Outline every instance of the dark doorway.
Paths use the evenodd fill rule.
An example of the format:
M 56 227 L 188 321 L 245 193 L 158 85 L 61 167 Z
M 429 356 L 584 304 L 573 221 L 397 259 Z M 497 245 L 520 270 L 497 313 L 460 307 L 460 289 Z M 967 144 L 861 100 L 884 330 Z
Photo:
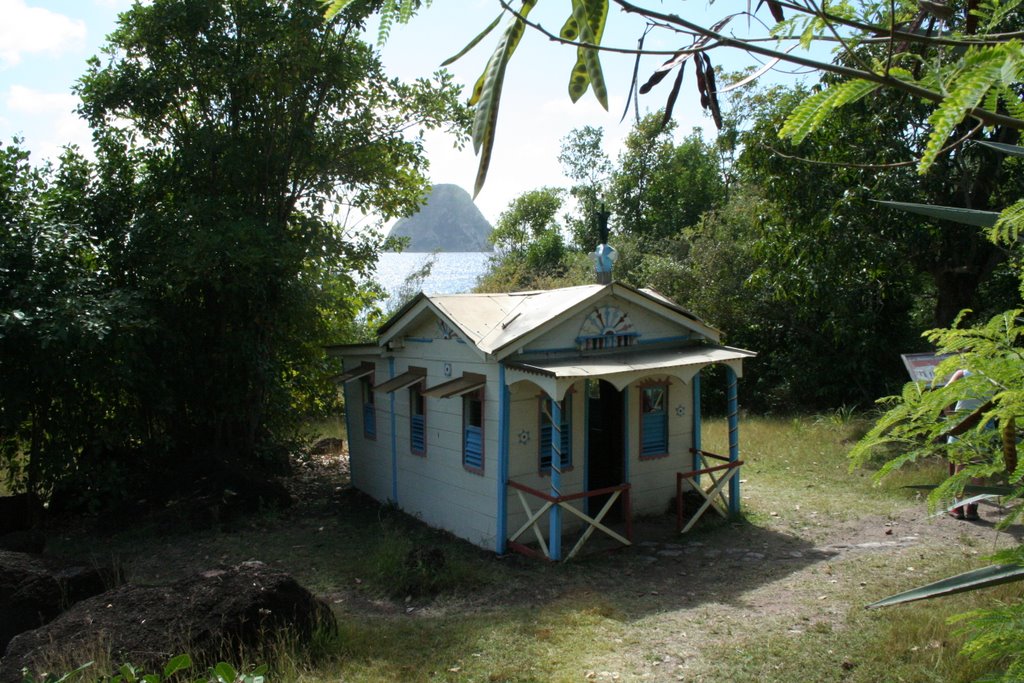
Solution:
M 624 456 L 625 450 L 623 425 L 624 415 L 623 393 L 604 380 L 591 381 L 588 393 L 588 460 L 587 491 L 624 484 Z M 588 499 L 588 514 L 597 514 L 608 500 L 608 494 Z M 606 517 L 606 521 L 619 521 L 622 517 L 621 496 Z

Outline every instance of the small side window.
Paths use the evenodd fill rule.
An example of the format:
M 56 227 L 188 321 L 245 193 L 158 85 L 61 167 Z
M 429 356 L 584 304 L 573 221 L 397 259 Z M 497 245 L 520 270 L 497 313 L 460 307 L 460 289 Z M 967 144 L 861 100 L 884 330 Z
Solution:
M 422 392 L 423 388 L 422 382 L 409 388 L 410 413 L 410 450 L 414 455 L 426 456 L 425 403 L 425 398 Z
M 641 388 L 641 411 L 640 438 L 641 442 L 640 457 L 656 457 L 668 455 L 668 413 L 666 408 L 668 401 L 668 385 L 661 384 Z
M 377 435 L 376 428 L 376 420 L 375 393 L 373 389 L 372 379 L 368 376 L 360 380 L 363 416 L 363 433 L 365 438 L 375 440 Z
M 482 473 L 484 469 L 483 412 L 483 389 L 463 395 L 463 464 L 466 469 Z

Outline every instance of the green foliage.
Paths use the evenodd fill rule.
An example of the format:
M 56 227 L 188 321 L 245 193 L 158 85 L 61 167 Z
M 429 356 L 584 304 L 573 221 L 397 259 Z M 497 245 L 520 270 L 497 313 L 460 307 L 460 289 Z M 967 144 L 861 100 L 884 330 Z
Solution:
M 932 506 L 961 492 L 970 479 L 976 477 L 993 478 L 1014 487 L 1016 499 L 1024 493 L 1024 470 L 1015 457 L 1016 421 L 1024 412 L 1024 324 L 1020 319 L 1022 310 L 1013 310 L 994 317 L 986 324 L 973 327 L 931 330 L 926 335 L 940 353 L 953 354 L 937 368 L 936 377 L 949 377 L 960 368 L 969 371 L 968 375 L 939 387 L 924 387 L 916 383 L 908 383 L 900 396 L 890 396 L 879 401 L 889 408 L 850 453 L 851 467 L 865 466 L 878 448 L 894 454 L 875 475 L 880 478 L 905 465 L 932 456 L 938 456 L 963 465 L 963 469 L 945 481 L 930 494 L 929 501 Z M 958 415 L 953 422 L 942 419 L 946 408 L 959 402 L 981 403 L 970 415 Z M 974 422 L 952 439 L 950 431 L 968 418 Z M 1021 514 L 1016 507 L 1003 523 L 1009 524 Z M 1007 438 L 1002 438 L 1002 429 L 1014 430 Z
M 695 225 L 705 212 L 720 204 L 726 195 L 722 161 L 715 147 L 705 142 L 700 130 L 696 130 L 677 143 L 674 138 L 674 124 L 662 126 L 660 113 L 652 113 L 640 120 L 627 137 L 611 178 L 608 195 L 611 208 L 616 217 L 616 227 L 619 232 L 635 235 L 650 247 Z
M 0 371 L 5 379 L 0 385 L 0 468 L 14 487 L 34 490 L 72 472 L 76 458 L 94 448 L 121 444 L 135 419 L 129 393 L 137 380 L 123 367 L 138 351 L 138 337 L 152 326 L 136 292 L 117 288 L 110 246 L 78 222 L 92 182 L 89 165 L 74 151 L 65 152 L 58 167 L 31 168 L 28 155 L 15 146 L 0 147 Z M 121 485 L 116 473 L 104 467 L 111 488 Z
M 324 16 L 326 20 L 330 21 L 352 4 L 366 4 L 379 5 L 379 15 L 378 45 L 383 45 L 389 36 L 391 27 L 396 23 L 403 24 L 408 23 L 415 11 L 422 6 L 429 7 L 432 0 L 385 0 L 368 3 L 363 0 L 321 0 L 324 7 Z
M 89 676 L 88 680 L 104 683 L 169 683 L 173 681 L 192 680 L 196 683 L 265 683 L 268 669 L 267 665 L 259 665 L 249 671 L 239 670 L 229 663 L 221 661 L 213 665 L 206 674 L 194 679 L 185 677 L 194 664 L 189 654 L 181 654 L 170 659 L 164 666 L 161 671 L 148 673 L 130 663 L 123 663 L 114 673 L 97 676 Z M 46 674 L 38 677 L 31 675 L 27 670 L 23 672 L 24 683 L 71 683 L 82 680 L 90 674 L 94 663 L 90 662 L 61 675 Z
M 559 158 L 564 174 L 575 183 L 569 188 L 569 193 L 576 202 L 576 210 L 566 216 L 566 222 L 572 245 L 576 250 L 592 251 L 599 242 L 598 218 L 605 205 L 605 194 L 612 170 L 612 163 L 603 150 L 603 129 L 591 126 L 586 126 L 573 130 L 561 140 Z
M 373 49 L 358 39 L 370 6 L 356 2 L 325 24 L 319 0 L 282 3 L 265 0 L 158 0 L 123 12 L 101 60 L 93 59 L 76 89 L 98 146 L 95 165 L 71 156 L 56 170 L 34 172 L 12 151 L 2 159 L 3 232 L 0 343 L 19 348 L 0 357 L 6 379 L 0 390 L 0 445 L 8 472 L 25 467 L 28 486 L 61 486 L 76 496 L 98 496 L 108 503 L 144 488 L 154 502 L 222 467 L 273 467 L 307 416 L 332 410 L 338 397 L 323 346 L 365 334 L 358 312 L 380 294 L 365 282 L 382 242 L 379 230 L 356 235 L 330 216 L 347 206 L 385 219 L 415 210 L 427 185 L 421 137 L 406 137 L 408 129 L 448 129 L 463 138 L 468 118 L 447 73 L 408 84 L 387 77 Z
M 567 262 L 568 253 L 558 219 L 558 213 L 562 205 L 562 192 L 554 188 L 543 188 L 518 195 L 500 216 L 490 237 L 496 251 L 491 263 L 489 274 L 485 275 L 483 287 L 492 290 L 496 288 L 505 291 L 533 288 L 538 278 L 560 277 L 567 272 Z
M 790 137 L 795 144 L 799 144 L 814 130 L 820 127 L 829 113 L 836 108 L 856 101 L 880 88 L 881 84 L 863 80 L 855 80 L 841 83 L 820 91 L 807 97 L 795 108 L 779 131 L 779 137 Z
M 496 128 L 496 124 L 506 67 L 517 47 L 525 31 L 525 25 L 521 17 L 525 18 L 536 4 L 538 0 L 523 0 L 518 16 L 511 21 L 502 35 L 494 52 L 488 62 L 483 73 L 476 83 L 469 101 L 470 106 L 475 106 L 472 130 L 472 138 L 475 151 L 481 159 L 475 184 L 474 197 L 480 192 L 485 181 L 492 151 Z

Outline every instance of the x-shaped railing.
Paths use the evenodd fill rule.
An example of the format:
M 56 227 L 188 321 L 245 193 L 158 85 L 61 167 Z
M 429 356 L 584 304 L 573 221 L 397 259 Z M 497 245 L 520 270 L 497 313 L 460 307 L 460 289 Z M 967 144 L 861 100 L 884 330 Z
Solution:
M 740 460 L 732 461 L 723 456 L 697 450 L 695 453 L 704 467 L 693 471 L 676 473 L 676 496 L 677 530 L 681 533 L 688 532 L 710 507 L 723 517 L 728 517 L 729 502 L 724 492 L 731 479 L 739 474 L 739 468 L 744 462 Z M 685 481 L 691 490 L 695 491 L 703 497 L 703 503 L 684 526 L 683 521 L 683 485 Z M 705 489 L 701 484 L 699 477 L 706 474 L 713 484 Z M 721 465 L 709 466 L 708 459 L 723 461 Z
M 514 481 L 509 481 L 508 486 L 515 490 L 527 517 L 526 522 L 509 537 L 508 547 L 523 554 L 550 559 L 550 549 L 538 524 L 553 506 L 557 506 L 581 519 L 587 526 L 572 549 L 566 556 L 566 560 L 572 559 L 580 550 L 596 529 L 627 546 L 632 545 L 632 514 L 630 500 L 630 484 L 626 484 L 556 497 Z M 623 501 L 623 511 L 626 527 L 624 536 L 611 529 L 602 522 L 620 496 Z M 609 494 L 608 499 L 597 514 L 591 517 L 568 503 L 572 501 Z M 541 553 L 517 541 L 521 536 L 532 529 Z M 542 500 L 542 505 L 536 510 L 532 509 L 524 493 Z

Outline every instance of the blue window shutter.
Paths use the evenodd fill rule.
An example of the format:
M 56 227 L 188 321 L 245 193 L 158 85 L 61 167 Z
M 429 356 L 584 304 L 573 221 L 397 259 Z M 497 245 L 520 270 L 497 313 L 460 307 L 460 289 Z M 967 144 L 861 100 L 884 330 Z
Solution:
M 463 460 L 466 467 L 477 469 L 483 469 L 483 441 L 481 428 L 467 425 L 464 431 L 464 437 Z
M 641 396 L 641 429 L 642 433 L 641 456 L 651 456 L 664 455 L 668 453 L 668 415 L 666 407 L 668 399 L 666 386 L 660 385 L 643 388 Z
M 659 413 L 647 413 L 643 415 L 643 432 L 642 455 L 652 455 L 663 454 L 667 452 L 667 415 L 663 412 Z
M 411 450 L 415 453 L 421 454 L 425 453 L 425 427 L 423 415 L 412 415 L 410 423 Z
M 566 399 L 562 404 L 561 437 L 560 441 L 561 461 L 561 468 L 565 469 L 572 466 L 571 399 Z M 552 426 L 550 420 L 542 411 L 541 417 L 539 450 L 540 454 L 539 466 L 541 471 L 546 471 L 550 469 L 552 454 Z M 547 403 L 550 409 L 550 399 L 544 399 Z
M 364 435 L 369 438 L 376 438 L 375 406 L 372 404 L 364 404 L 363 417 Z

